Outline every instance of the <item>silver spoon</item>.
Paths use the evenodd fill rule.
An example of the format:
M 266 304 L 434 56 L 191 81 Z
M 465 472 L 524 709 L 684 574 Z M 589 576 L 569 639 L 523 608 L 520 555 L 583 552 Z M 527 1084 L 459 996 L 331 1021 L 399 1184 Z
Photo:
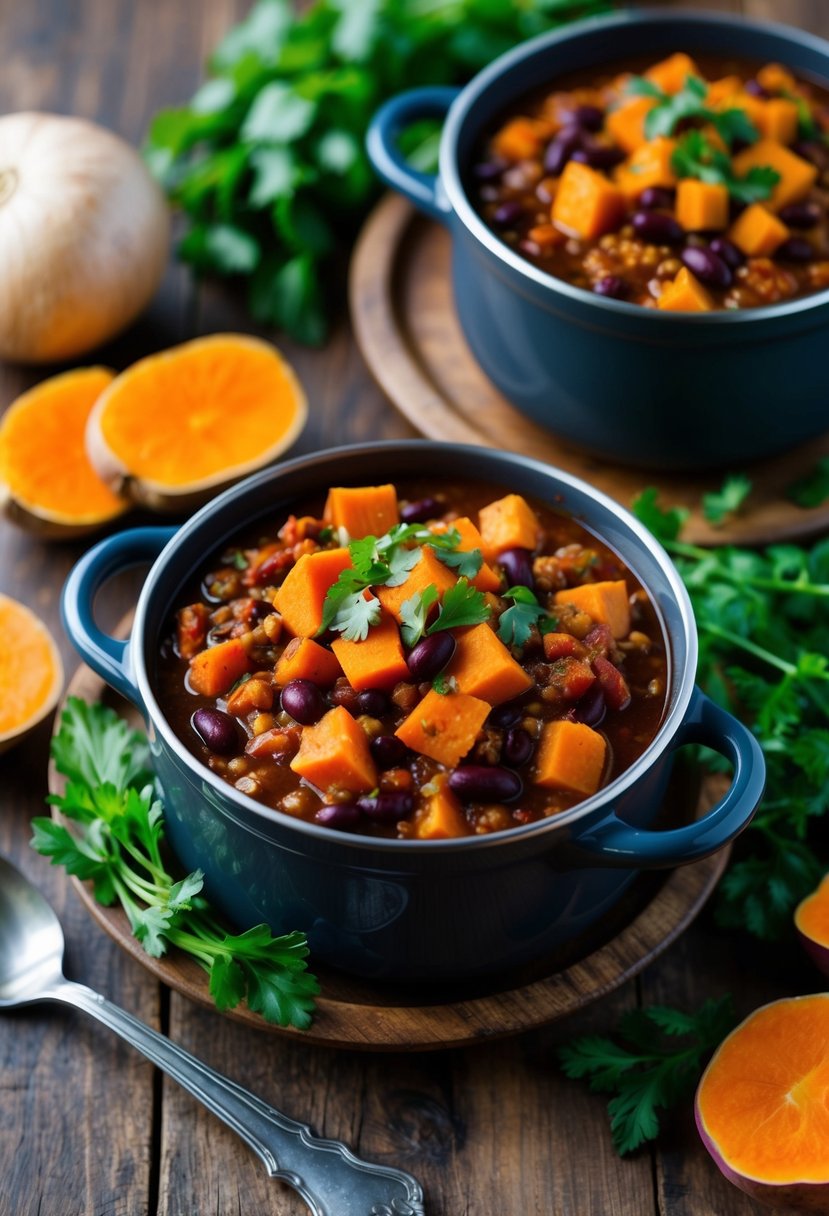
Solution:
M 261 1159 L 269 1176 L 280 1178 L 294 1188 L 306 1202 L 313 1216 L 426 1216 L 420 1184 L 403 1170 L 362 1161 L 340 1142 L 316 1137 L 308 1126 L 292 1120 L 225 1077 L 86 986 L 66 980 L 62 971 L 64 940 L 58 917 L 43 896 L 12 864 L 0 856 L 0 1011 L 47 1000 L 77 1007 L 108 1026 L 179 1083 L 242 1137 Z

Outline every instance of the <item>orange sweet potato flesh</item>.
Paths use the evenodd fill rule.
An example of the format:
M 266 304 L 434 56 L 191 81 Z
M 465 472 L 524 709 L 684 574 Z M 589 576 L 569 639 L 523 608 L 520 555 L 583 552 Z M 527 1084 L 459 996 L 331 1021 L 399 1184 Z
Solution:
M 275 681 L 282 686 L 296 679 L 307 679 L 323 687 L 331 686 L 342 673 L 340 663 L 333 653 L 310 638 L 298 637 L 290 641 L 277 662 L 275 670 Z
M 451 529 L 457 530 L 461 538 L 457 548 L 459 552 L 470 552 L 477 549 L 483 552 L 483 541 L 479 530 L 469 517 L 459 517 L 447 524 L 441 523 L 433 526 L 432 530 L 438 534 L 443 533 Z M 476 588 L 484 592 L 496 592 L 501 589 L 502 581 L 498 575 L 485 561 L 476 576 L 468 581 Z
M 351 686 L 358 692 L 369 689 L 390 690 L 397 682 L 411 678 L 403 650 L 397 621 L 390 615 L 384 613 L 379 623 L 370 629 L 366 638 L 360 642 L 337 638 L 332 643 L 332 650 Z
M 488 624 L 481 624 L 457 632 L 457 648 L 451 662 L 446 670 L 446 674 L 455 678 L 459 691 L 489 702 L 493 706 L 514 698 L 527 690 L 533 683 L 532 678 L 512 656 L 507 648 Z
M 646 116 L 656 103 L 656 99 L 645 97 L 636 97 L 625 102 L 608 113 L 606 120 L 606 129 L 613 139 L 617 143 L 629 154 L 647 142 L 644 129 Z
M 480 533 L 484 556 L 489 561 L 496 559 L 499 553 L 507 549 L 518 547 L 533 550 L 537 547 L 540 531 L 539 523 L 534 511 L 521 495 L 510 494 L 483 507 L 479 512 Z
M 415 838 L 424 840 L 451 839 L 471 834 L 461 803 L 448 787 L 448 774 L 439 773 L 432 780 L 431 785 L 435 787 L 435 792 L 425 797 L 415 817 Z
M 593 240 L 617 227 L 625 214 L 626 202 L 624 194 L 601 173 L 577 161 L 570 161 L 562 174 L 553 204 L 551 214 L 554 224 L 570 235 L 587 240 Z
M 252 669 L 252 663 L 240 639 L 233 638 L 202 651 L 191 660 L 189 671 L 189 683 L 194 691 L 209 697 L 219 696 L 228 691 L 241 676 Z
M 599 787 L 605 764 L 606 744 L 602 735 L 584 724 L 563 719 L 544 723 L 537 753 L 534 780 L 536 784 L 546 788 L 561 790 L 585 796 L 595 793 Z
M 402 604 L 411 597 L 422 592 L 430 585 L 434 585 L 440 596 L 457 582 L 455 574 L 436 555 L 432 546 L 423 545 L 419 559 L 403 583 L 395 587 L 380 586 L 376 589 L 376 593 L 385 611 L 389 613 L 400 623 Z
M 818 172 L 817 167 L 793 152 L 775 140 L 766 138 L 761 140 L 745 149 L 734 157 L 733 166 L 735 173 L 740 177 L 745 176 L 753 167 L 771 167 L 780 174 L 780 179 L 774 187 L 766 205 L 770 210 L 775 211 L 804 197 L 816 180 Z
M 668 94 L 675 94 L 679 92 L 685 87 L 688 76 L 700 77 L 700 71 L 696 63 L 686 53 L 678 52 L 654 65 L 644 73 L 645 77 Z
M 615 173 L 615 182 L 628 198 L 635 198 L 645 189 L 651 187 L 673 187 L 676 183 L 677 178 L 672 166 L 672 158 L 677 146 L 677 140 L 661 137 L 640 146 Z
M 710 294 L 699 281 L 687 268 L 683 267 L 678 273 L 674 281 L 667 283 L 658 300 L 658 308 L 664 311 L 706 312 L 714 309 L 714 303 Z
M 572 604 L 588 614 L 596 622 L 608 625 L 615 638 L 624 638 L 630 631 L 630 607 L 626 582 L 623 580 L 603 581 L 562 590 L 555 594 L 554 602 L 558 604 Z
M 340 573 L 351 565 L 351 558 L 347 548 L 339 548 L 303 555 L 289 573 L 275 595 L 273 603 L 282 616 L 283 623 L 290 633 L 298 637 L 313 637 L 318 631 L 322 622 L 324 600 L 329 589 L 336 581 Z
M 427 756 L 448 767 L 454 767 L 471 749 L 491 707 L 488 702 L 459 692 L 442 695 L 431 689 L 399 727 L 395 733 L 408 747 Z
M 330 489 L 324 510 L 324 519 L 336 527 L 344 527 L 353 540 L 369 535 L 382 536 L 400 521 L 396 489 L 391 483 L 378 486 L 354 487 L 334 487 Z
M 748 207 L 737 219 L 728 233 L 730 239 L 748 256 L 770 256 L 789 235 L 789 230 L 781 221 L 761 204 L 757 203 Z
M 314 725 L 304 727 L 298 753 L 291 762 L 291 769 L 316 787 L 324 791 L 335 788 L 357 794 L 364 793 L 376 788 L 378 780 L 377 770 L 370 753 L 368 737 L 350 713 L 341 705 L 330 710 Z
M 541 120 L 519 116 L 510 120 L 497 132 L 492 141 L 493 149 L 498 156 L 510 161 L 518 161 L 531 159 L 537 155 L 541 148 L 542 143 L 549 139 L 553 132 L 552 125 Z
M 729 220 L 729 192 L 726 186 L 714 183 L 706 183 L 695 179 L 687 178 L 678 183 L 676 203 L 676 219 L 686 231 L 692 232 L 720 230 L 727 227 Z

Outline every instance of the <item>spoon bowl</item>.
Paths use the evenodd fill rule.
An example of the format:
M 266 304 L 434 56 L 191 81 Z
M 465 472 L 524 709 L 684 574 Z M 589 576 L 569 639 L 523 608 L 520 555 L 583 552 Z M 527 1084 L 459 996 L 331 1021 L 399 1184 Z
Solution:
M 51 906 L 37 889 L 14 866 L 0 856 L 0 1009 L 38 1001 L 43 990 L 61 979 L 64 948 L 64 938 L 60 923 Z

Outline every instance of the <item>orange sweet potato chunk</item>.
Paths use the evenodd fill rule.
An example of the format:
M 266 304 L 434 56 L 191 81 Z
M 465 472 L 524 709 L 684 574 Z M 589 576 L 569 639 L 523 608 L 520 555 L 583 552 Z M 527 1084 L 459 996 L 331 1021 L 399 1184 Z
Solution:
M 645 97 L 634 97 L 609 112 L 606 119 L 606 129 L 612 138 L 628 155 L 647 142 L 644 127 L 647 114 L 656 104 L 656 99 Z
M 510 494 L 483 507 L 479 512 L 480 534 L 485 558 L 491 562 L 504 550 L 516 547 L 533 550 L 538 546 L 540 527 L 536 514 L 524 498 L 516 494 Z
M 353 540 L 369 535 L 382 536 L 399 522 L 398 500 L 394 485 L 386 484 L 378 486 L 356 487 L 334 487 L 330 489 L 324 510 L 324 519 L 336 527 L 344 527 Z
M 686 53 L 678 52 L 661 61 L 650 68 L 644 73 L 645 77 L 659 87 L 664 93 L 675 94 L 683 89 L 689 76 L 701 77 L 700 71 L 694 60 Z
M 351 565 L 351 558 L 347 547 L 304 554 L 290 571 L 276 593 L 273 603 L 282 616 L 284 627 L 296 637 L 312 637 L 319 629 L 322 622 L 324 600 L 328 590 L 336 581 L 340 573 Z
M 760 125 L 760 129 L 763 135 L 769 139 L 784 144 L 792 143 L 797 137 L 799 122 L 799 111 L 796 103 L 788 98 L 771 98 L 764 103 L 764 110 Z
M 240 639 L 234 638 L 202 651 L 190 661 L 189 682 L 194 691 L 209 697 L 219 696 L 228 691 L 241 676 L 252 669 L 252 663 Z
M 339 661 L 332 652 L 310 638 L 296 637 L 289 642 L 276 664 L 275 677 L 276 683 L 282 686 L 296 679 L 305 679 L 325 687 L 332 685 L 342 673 Z
M 715 108 L 724 103 L 729 103 L 732 98 L 742 91 L 742 81 L 740 77 L 735 75 L 730 75 L 708 83 L 706 102 L 709 107 Z M 727 104 L 724 108 L 729 108 Z
M 410 674 L 403 650 L 397 623 L 393 617 L 384 613 L 378 625 L 371 627 L 365 640 L 355 641 L 339 638 L 332 641 L 332 649 L 352 687 L 356 690 L 377 689 L 388 690 L 401 680 L 410 679 Z
M 721 230 L 727 228 L 729 221 L 729 192 L 727 187 L 720 184 L 703 182 L 697 179 L 688 178 L 681 180 L 677 188 L 676 207 L 676 219 L 686 231 L 693 232 Z
M 616 228 L 624 216 L 626 208 L 625 195 L 604 174 L 572 159 L 562 174 L 552 207 L 551 217 L 554 223 L 569 235 L 592 240 Z
M 590 727 L 583 724 L 564 719 L 545 723 L 542 729 L 537 755 L 534 780 L 536 784 L 546 788 L 557 789 L 588 796 L 596 792 L 600 784 L 605 762 L 606 744 L 604 737 Z
M 461 803 L 448 787 L 448 774 L 439 773 L 432 780 L 430 784 L 436 791 L 424 797 L 416 813 L 414 834 L 417 839 L 451 839 L 471 834 L 469 825 L 465 817 Z
M 728 234 L 730 239 L 748 256 L 770 256 L 789 237 L 789 230 L 781 221 L 761 204 L 755 203 L 742 212 L 732 226 Z
M 626 637 L 631 628 L 630 607 L 626 582 L 622 579 L 615 581 L 603 581 L 562 590 L 555 594 L 554 602 L 558 604 L 573 604 L 591 617 L 595 622 L 608 625 L 615 639 Z
M 440 596 L 457 582 L 456 576 L 436 555 L 434 549 L 428 545 L 424 545 L 421 550 L 421 556 L 403 583 L 396 587 L 381 586 L 376 589 L 377 596 L 386 612 L 390 613 L 397 621 L 402 623 L 400 612 L 403 603 L 416 594 L 420 593 L 430 584 L 435 586 Z
M 781 175 L 765 205 L 772 211 L 777 211 L 792 202 L 800 200 L 809 190 L 816 180 L 818 172 L 817 167 L 791 151 L 782 144 L 773 139 L 765 138 L 741 151 L 733 160 L 734 171 L 740 177 L 744 176 L 754 167 L 771 167 Z
M 315 725 L 303 727 L 299 750 L 290 765 L 292 770 L 318 788 L 324 791 L 336 787 L 356 794 L 365 793 L 377 787 L 378 778 L 376 767 L 370 753 L 368 737 L 350 713 L 341 705 L 329 710 Z
M 443 695 L 431 689 L 394 733 L 409 747 L 448 767 L 454 767 L 471 749 L 491 707 L 488 702 L 459 692 Z
M 496 155 L 510 161 L 530 160 L 538 154 L 543 143 L 550 138 L 554 131 L 553 125 L 542 120 L 519 116 L 508 121 L 494 136 L 492 146 Z
M 672 164 L 672 158 L 677 146 L 677 140 L 664 137 L 660 137 L 638 147 L 616 171 L 614 179 L 627 198 L 635 198 L 645 189 L 651 187 L 674 187 L 677 179 Z
M 469 517 L 460 517 L 447 524 L 441 523 L 435 524 L 431 530 L 439 534 L 455 528 L 462 537 L 458 546 L 458 552 L 470 552 L 477 549 L 483 552 L 483 541 L 479 530 Z M 485 561 L 479 572 L 470 582 L 475 588 L 484 592 L 496 592 L 501 589 L 502 581 L 498 575 Z
M 679 311 L 700 312 L 711 311 L 715 306 L 710 294 L 695 276 L 684 266 L 672 282 L 667 283 L 657 302 L 659 308 L 666 311 Z
M 446 670 L 446 674 L 455 678 L 459 691 L 482 699 L 494 706 L 518 696 L 529 688 L 533 682 L 532 678 L 512 656 L 507 648 L 488 624 L 481 624 L 457 632 L 457 648 L 451 662 Z

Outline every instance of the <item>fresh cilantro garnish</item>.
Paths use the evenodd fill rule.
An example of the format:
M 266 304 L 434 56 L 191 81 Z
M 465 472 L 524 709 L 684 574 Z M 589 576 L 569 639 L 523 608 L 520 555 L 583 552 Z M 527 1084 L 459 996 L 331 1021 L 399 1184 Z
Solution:
M 749 478 L 741 474 L 728 476 L 724 481 L 719 491 L 705 493 L 702 498 L 702 509 L 705 519 L 715 526 L 721 526 L 734 514 L 739 511 L 752 489 L 752 484 Z
M 667 94 L 653 82 L 644 77 L 634 75 L 628 82 L 626 91 L 629 95 L 650 97 L 658 102 L 646 115 L 644 129 L 647 140 L 672 136 L 680 123 L 692 119 L 710 123 L 729 148 L 738 140 L 749 144 L 758 141 L 759 133 L 745 111 L 737 107 L 723 111 L 714 110 L 705 105 L 708 89 L 705 81 L 689 74 L 682 89 L 674 94 Z
M 147 767 L 148 752 L 146 736 L 129 728 L 112 709 L 70 697 L 51 748 L 54 764 L 67 779 L 65 794 L 48 798 L 72 824 L 72 829 L 49 818 L 34 818 L 32 847 L 71 874 L 93 883 L 96 900 L 106 905 L 121 903 L 135 936 L 150 956 L 161 957 L 171 945 L 191 955 L 208 973 L 211 993 L 219 1009 L 235 1007 L 242 1001 L 269 1021 L 305 1030 L 310 1025 L 318 983 L 307 970 L 308 947 L 304 934 L 292 933 L 275 937 L 264 923 L 238 935 L 230 934 L 214 919 L 202 893 L 203 875 L 199 869 L 177 880 L 169 872 L 161 851 L 163 835 L 162 807 L 155 797 Z
M 406 646 L 411 648 L 419 641 L 425 631 L 428 614 L 430 609 L 436 602 L 438 598 L 438 592 L 434 584 L 429 584 L 423 591 L 416 594 L 403 602 L 400 609 L 402 638 Z
M 373 596 L 368 595 L 362 590 L 346 597 L 341 603 L 330 625 L 331 629 L 340 632 L 344 640 L 355 641 L 362 641 L 366 639 L 370 628 L 380 622 L 382 607 L 379 600 Z
M 432 688 L 440 695 L 449 695 L 458 691 L 458 686 L 457 681 L 454 676 L 439 673 L 432 681 Z
M 631 502 L 631 509 L 634 515 L 663 543 L 677 539 L 690 513 L 686 508 L 675 507 L 666 509 L 660 507 L 658 501 L 659 493 L 655 487 L 647 487 Z
M 819 461 L 811 472 L 787 486 L 786 496 L 797 505 L 805 509 L 817 507 L 829 499 L 829 457 L 824 457 Z
M 334 537 L 334 528 L 330 525 L 325 525 L 319 532 L 317 538 L 319 544 L 327 544 Z
M 239 570 L 247 569 L 249 564 L 244 554 L 241 550 L 238 549 L 233 552 L 231 560 L 234 567 Z
M 501 614 L 498 626 L 498 635 L 505 645 L 521 649 L 530 637 L 533 626 L 537 625 L 541 627 L 544 622 L 549 619 L 547 611 L 539 602 L 534 593 L 524 586 L 515 586 L 503 592 L 503 598 L 512 600 L 513 604 Z
M 470 585 L 465 577 L 460 577 L 457 582 L 444 593 L 438 617 L 426 630 L 427 634 L 432 634 L 441 630 L 484 623 L 491 617 L 491 610 L 483 593 Z
M 627 1154 L 658 1135 L 660 1112 L 675 1105 L 693 1090 L 707 1057 L 734 1027 L 736 1020 L 731 998 L 727 996 L 719 1000 L 709 1000 L 694 1014 L 662 1006 L 631 1010 L 619 1020 L 618 1033 L 623 1042 L 595 1035 L 583 1036 L 559 1048 L 558 1055 L 564 1072 L 570 1078 L 587 1080 L 591 1090 L 615 1094 L 608 1104 L 613 1142 L 619 1155 Z
M 795 103 L 798 114 L 798 134 L 801 139 L 809 140 L 819 138 L 821 133 L 819 126 L 806 99 L 790 90 L 782 90 L 782 96 Z
M 688 132 L 680 138 L 672 157 L 672 166 L 678 177 L 696 178 L 707 183 L 725 185 L 732 197 L 741 202 L 748 204 L 766 200 L 780 180 L 780 174 L 769 166 L 753 166 L 744 177 L 736 177 L 730 156 L 713 145 L 701 131 L 694 130 Z

